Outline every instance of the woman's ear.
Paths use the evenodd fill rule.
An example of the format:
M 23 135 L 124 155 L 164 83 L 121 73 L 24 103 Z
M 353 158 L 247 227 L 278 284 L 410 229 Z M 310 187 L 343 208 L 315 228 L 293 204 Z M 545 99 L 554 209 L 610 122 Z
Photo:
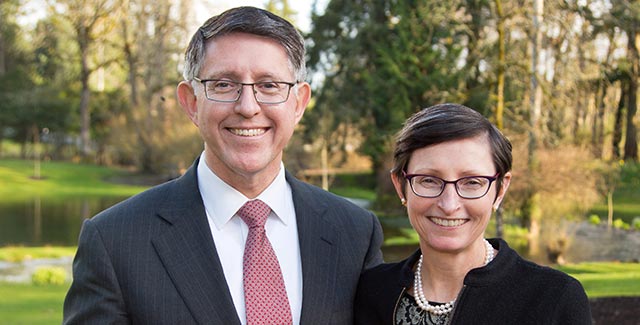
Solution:
M 504 176 L 502 180 L 501 186 L 495 200 L 493 204 L 493 210 L 496 211 L 499 207 L 509 187 L 511 178 L 512 176 L 511 172 L 507 172 Z
M 400 199 L 403 206 L 407 205 L 406 204 L 406 200 L 404 188 L 404 185 L 406 181 L 404 178 L 400 179 L 398 177 L 394 172 L 390 173 L 391 179 L 397 194 Z
M 192 86 L 190 81 L 183 81 L 178 84 L 177 89 L 177 94 L 178 100 L 185 113 L 194 124 L 198 126 L 197 96 L 195 94 L 195 90 Z

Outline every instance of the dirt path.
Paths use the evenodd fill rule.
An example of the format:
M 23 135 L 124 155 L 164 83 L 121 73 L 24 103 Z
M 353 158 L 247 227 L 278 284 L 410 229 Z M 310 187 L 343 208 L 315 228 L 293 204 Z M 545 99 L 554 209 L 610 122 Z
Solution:
M 613 297 L 609 298 L 598 298 L 590 300 L 594 325 L 608 324 L 623 325 L 640 325 L 640 297 Z

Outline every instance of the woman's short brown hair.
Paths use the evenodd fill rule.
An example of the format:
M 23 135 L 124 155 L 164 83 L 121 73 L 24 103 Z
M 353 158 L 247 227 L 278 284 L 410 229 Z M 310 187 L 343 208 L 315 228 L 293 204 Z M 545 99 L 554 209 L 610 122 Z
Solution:
M 397 134 L 395 145 L 393 166 L 391 172 L 400 180 L 404 179 L 403 174 L 412 155 L 415 150 L 449 141 L 471 138 L 479 135 L 486 134 L 490 144 L 493 163 L 499 175 L 497 182 L 497 189 L 501 186 L 503 177 L 512 168 L 512 146 L 509 140 L 486 118 L 478 112 L 461 104 L 444 103 L 425 108 L 408 118 L 403 127 Z

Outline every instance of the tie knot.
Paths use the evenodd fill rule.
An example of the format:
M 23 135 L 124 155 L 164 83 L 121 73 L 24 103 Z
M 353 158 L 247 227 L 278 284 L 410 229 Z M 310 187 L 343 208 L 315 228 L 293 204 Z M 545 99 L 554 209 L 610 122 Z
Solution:
M 250 228 L 257 227 L 264 227 L 267 218 L 270 213 L 271 209 L 267 204 L 260 200 L 253 200 L 247 202 L 239 209 L 237 213 L 240 217 Z

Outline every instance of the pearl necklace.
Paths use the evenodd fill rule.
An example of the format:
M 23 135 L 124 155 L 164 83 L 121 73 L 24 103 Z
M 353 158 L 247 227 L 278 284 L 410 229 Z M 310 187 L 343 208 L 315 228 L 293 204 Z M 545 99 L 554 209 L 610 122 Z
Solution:
M 421 255 L 416 268 L 416 273 L 414 277 L 414 288 L 415 300 L 419 307 L 423 310 L 435 315 L 442 315 L 450 313 L 453 309 L 455 303 L 455 299 L 442 305 L 431 305 L 424 295 L 421 277 L 423 258 L 422 253 Z M 494 250 L 490 243 L 485 239 L 483 239 L 485 246 L 485 254 L 484 265 L 486 265 L 494 259 Z

